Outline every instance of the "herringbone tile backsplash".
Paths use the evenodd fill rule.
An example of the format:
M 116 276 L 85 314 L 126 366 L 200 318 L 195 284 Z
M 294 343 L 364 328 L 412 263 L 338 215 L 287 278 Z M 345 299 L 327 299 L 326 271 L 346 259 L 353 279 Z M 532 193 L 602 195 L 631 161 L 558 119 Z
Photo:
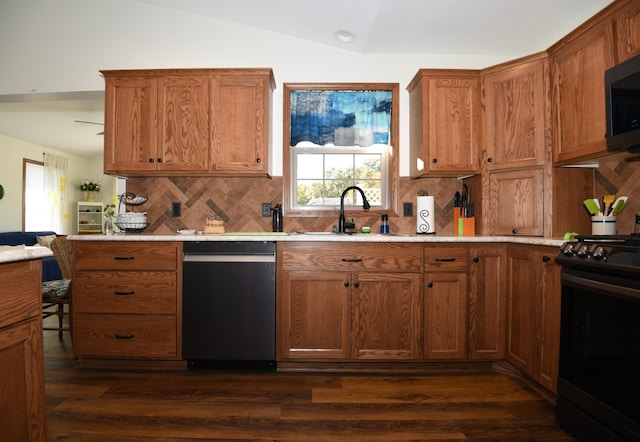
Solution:
M 154 177 L 152 178 L 129 178 L 127 182 L 127 191 L 149 198 L 146 204 L 134 207 L 134 211 L 146 211 L 151 224 L 147 231 L 162 234 L 172 233 L 179 229 L 203 229 L 205 216 L 216 216 L 224 221 L 226 232 L 250 232 L 271 230 L 271 217 L 261 217 L 261 202 L 269 202 L 273 205 L 283 202 L 283 177 L 267 178 L 224 177 L 208 178 L 181 178 Z M 415 180 L 401 178 L 399 184 L 399 207 L 404 202 L 412 202 L 414 206 L 414 217 L 390 217 L 389 222 L 391 232 L 402 233 L 414 233 L 416 229 L 415 204 L 419 190 L 426 190 L 431 195 L 435 195 L 436 213 L 436 234 L 453 234 L 452 218 L 453 197 L 456 191 L 461 190 L 459 181 L 454 178 L 431 178 Z M 292 218 L 284 215 L 284 231 L 307 229 L 317 231 L 327 231 L 337 224 L 337 216 Z M 371 226 L 373 233 L 377 231 L 380 223 L 378 216 L 355 218 L 357 227 Z M 180 202 L 182 207 L 182 217 L 171 217 L 171 202 Z
M 601 198 L 605 195 L 611 194 L 619 196 L 629 196 L 628 204 L 618 216 L 616 221 L 618 234 L 627 234 L 633 232 L 635 221 L 635 214 L 640 214 L 640 158 L 637 159 L 633 158 L 629 161 L 624 161 L 604 163 L 595 171 L 595 193 L 594 197 Z
M 150 198 L 144 205 L 135 207 L 135 211 L 146 211 L 151 225 L 147 231 L 155 233 L 172 233 L 179 229 L 203 229 L 205 216 L 216 216 L 224 221 L 226 232 L 271 231 L 271 218 L 261 216 L 261 202 L 282 203 L 283 195 L 283 177 L 267 178 L 224 177 L 218 178 L 128 178 L 126 190 Z M 413 180 L 402 176 L 399 181 L 399 206 L 401 211 L 403 202 L 412 202 L 414 206 L 414 217 L 390 217 L 389 221 L 391 232 L 402 233 L 414 233 L 416 228 L 415 207 L 416 197 L 422 189 L 435 196 L 436 214 L 436 234 L 453 235 L 452 216 L 454 191 L 461 190 L 459 181 L 454 178 L 428 178 Z M 629 204 L 618 217 L 618 233 L 624 234 L 633 231 L 636 213 L 640 213 L 640 161 L 622 161 L 601 164 L 595 175 L 595 197 L 601 198 L 604 194 L 629 195 Z M 337 224 L 337 216 L 292 218 L 284 215 L 284 231 L 307 229 L 317 231 L 327 231 Z M 374 233 L 379 226 L 379 216 L 355 218 L 357 227 L 369 225 Z M 182 217 L 171 217 L 171 202 L 180 202 L 182 207 Z

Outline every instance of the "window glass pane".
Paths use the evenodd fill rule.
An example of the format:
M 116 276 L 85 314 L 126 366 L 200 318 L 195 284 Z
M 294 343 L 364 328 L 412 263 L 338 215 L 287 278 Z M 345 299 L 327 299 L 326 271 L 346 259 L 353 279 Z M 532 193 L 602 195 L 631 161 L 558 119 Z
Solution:
M 353 176 L 353 154 L 329 154 L 325 156 L 325 178 L 334 179 L 346 179 L 350 180 Z
M 380 154 L 370 155 L 361 155 L 355 155 L 355 178 L 358 179 L 366 178 L 379 180 L 381 177 L 381 169 L 382 165 L 381 161 L 382 157 Z
M 47 209 L 46 195 L 44 191 L 44 168 L 41 164 L 25 163 L 25 186 L 24 193 L 25 205 L 24 209 L 25 217 L 24 223 L 25 227 L 25 231 L 43 231 L 51 229 L 51 223 L 49 219 L 49 212 Z
M 323 154 L 299 154 L 297 157 L 297 175 L 298 179 L 320 179 L 324 176 L 323 159 Z

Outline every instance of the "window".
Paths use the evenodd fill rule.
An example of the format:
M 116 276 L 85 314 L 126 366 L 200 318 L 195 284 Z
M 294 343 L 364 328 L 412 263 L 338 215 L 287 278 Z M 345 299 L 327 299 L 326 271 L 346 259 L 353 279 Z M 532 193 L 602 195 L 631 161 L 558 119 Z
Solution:
M 347 186 L 356 185 L 363 189 L 373 211 L 390 212 L 397 210 L 398 146 L 398 85 L 385 83 L 369 84 L 350 83 L 326 85 L 284 84 L 284 161 L 285 211 L 296 216 L 336 216 L 342 192 Z M 346 195 L 345 206 L 353 206 L 350 210 L 360 210 L 362 203 L 359 192 L 351 192 Z
M 51 223 L 49 219 L 45 193 L 44 188 L 44 163 L 25 159 L 23 159 L 23 231 L 40 231 L 51 230 Z

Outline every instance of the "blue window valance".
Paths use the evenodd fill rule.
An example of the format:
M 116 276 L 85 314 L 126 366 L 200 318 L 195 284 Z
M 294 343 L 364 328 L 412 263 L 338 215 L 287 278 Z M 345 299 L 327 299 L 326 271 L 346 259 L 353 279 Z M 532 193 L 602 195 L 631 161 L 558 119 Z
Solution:
M 291 146 L 295 146 L 301 142 L 311 142 L 317 145 L 354 146 L 367 147 L 376 144 L 389 144 L 390 136 L 392 100 L 392 91 L 361 91 L 342 90 L 338 91 L 290 91 L 290 108 Z

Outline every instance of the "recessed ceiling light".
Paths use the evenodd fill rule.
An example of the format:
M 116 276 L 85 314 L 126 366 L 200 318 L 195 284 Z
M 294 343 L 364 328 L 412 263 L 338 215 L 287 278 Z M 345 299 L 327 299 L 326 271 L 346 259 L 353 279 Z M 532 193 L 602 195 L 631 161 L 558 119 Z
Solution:
M 335 33 L 335 35 L 336 39 L 344 43 L 349 43 L 353 42 L 355 38 L 353 34 L 351 32 L 344 30 L 340 30 Z

